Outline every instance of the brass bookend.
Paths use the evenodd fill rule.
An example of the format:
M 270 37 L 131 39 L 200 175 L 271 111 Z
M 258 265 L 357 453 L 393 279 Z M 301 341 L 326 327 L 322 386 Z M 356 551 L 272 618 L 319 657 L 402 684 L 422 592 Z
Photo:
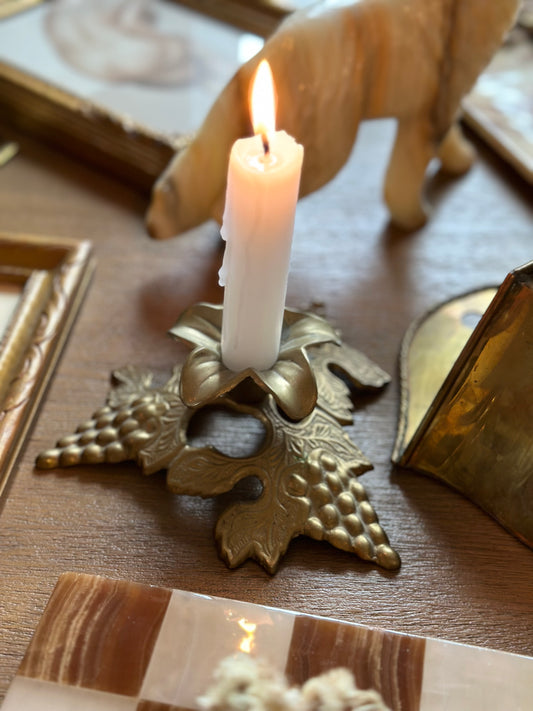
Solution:
M 406 335 L 401 354 L 402 400 L 398 433 L 392 459 L 395 464 L 437 477 L 462 493 L 498 520 L 500 524 L 529 546 L 533 547 L 533 261 L 509 274 L 499 289 L 486 289 L 457 298 L 439 307 L 411 327 Z M 479 317 L 478 323 L 472 329 L 472 322 Z

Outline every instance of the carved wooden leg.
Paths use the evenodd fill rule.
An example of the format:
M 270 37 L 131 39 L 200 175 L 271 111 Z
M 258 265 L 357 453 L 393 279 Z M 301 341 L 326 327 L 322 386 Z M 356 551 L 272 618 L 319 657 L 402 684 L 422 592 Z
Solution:
M 391 215 L 391 220 L 400 227 L 407 230 L 413 230 L 423 225 L 427 218 L 427 211 L 424 201 L 422 192 L 427 166 L 436 153 L 436 148 L 432 138 L 429 119 L 425 117 L 407 120 L 399 120 L 396 138 L 389 164 L 385 181 L 384 196 Z
M 453 175 L 461 175 L 469 170 L 476 157 L 476 151 L 470 142 L 466 139 L 458 122 L 454 121 L 439 147 L 438 156 L 441 162 L 442 170 Z

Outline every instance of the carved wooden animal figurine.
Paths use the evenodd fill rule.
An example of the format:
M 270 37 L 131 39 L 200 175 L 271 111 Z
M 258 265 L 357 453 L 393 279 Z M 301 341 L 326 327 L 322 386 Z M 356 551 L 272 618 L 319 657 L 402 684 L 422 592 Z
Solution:
M 147 219 L 148 229 L 155 238 L 167 238 L 215 217 L 220 222 L 223 210 L 228 155 L 235 139 L 252 133 L 248 105 L 249 86 L 259 60 L 266 57 L 272 66 L 278 93 L 277 124 L 306 147 L 300 195 L 306 195 L 322 186 L 335 175 L 349 157 L 361 120 L 382 117 L 397 117 L 398 129 L 385 181 L 384 194 L 393 222 L 408 230 L 423 225 L 427 214 L 422 195 L 426 169 L 431 159 L 438 156 L 444 169 L 458 175 L 469 168 L 475 154 L 462 135 L 457 120 L 461 98 L 468 92 L 512 25 L 521 0 L 362 0 L 358 1 L 324 0 L 290 16 L 271 37 L 257 56 L 242 66 L 217 99 L 191 145 L 176 156 L 155 185 Z

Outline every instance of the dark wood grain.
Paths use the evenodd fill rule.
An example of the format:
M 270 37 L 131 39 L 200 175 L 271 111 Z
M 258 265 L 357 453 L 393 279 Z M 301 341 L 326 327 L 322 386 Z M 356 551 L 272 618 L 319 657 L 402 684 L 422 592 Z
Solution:
M 33 469 L 34 458 L 103 403 L 112 369 L 127 364 L 150 367 L 163 379 L 186 351 L 165 334 L 184 308 L 200 300 L 221 302 L 216 274 L 223 254 L 217 228 L 212 223 L 166 243 L 150 242 L 144 226 L 145 199 L 104 176 L 23 138 L 21 154 L 0 171 L 0 230 L 59 235 L 92 240 L 98 262 L 95 277 L 6 495 L 0 517 L 0 694 L 6 693 L 59 574 L 71 570 L 250 601 L 420 635 L 425 635 L 533 655 L 533 553 L 470 502 L 442 484 L 411 472 L 395 470 L 390 463 L 399 401 L 397 360 L 401 339 L 411 320 L 438 302 L 473 288 L 502 282 L 508 271 L 533 257 L 533 190 L 480 144 L 480 160 L 463 179 L 452 182 L 435 175 L 429 191 L 434 210 L 431 222 L 416 234 L 406 235 L 391 229 L 379 194 L 393 131 L 390 122 L 364 124 L 350 162 L 326 188 L 302 201 L 298 209 L 288 304 L 299 309 L 314 306 L 342 329 L 346 342 L 359 349 L 394 377 L 384 394 L 358 400 L 351 435 L 376 467 L 363 476 L 367 493 L 404 565 L 397 573 L 386 572 L 326 545 L 301 538 L 292 543 L 274 578 L 251 561 L 231 572 L 218 558 L 212 535 L 217 514 L 227 501 L 172 496 L 166 492 L 163 474 L 142 477 L 134 465 L 89 467 L 39 474 Z M 217 442 L 230 451 L 243 426 L 216 431 Z

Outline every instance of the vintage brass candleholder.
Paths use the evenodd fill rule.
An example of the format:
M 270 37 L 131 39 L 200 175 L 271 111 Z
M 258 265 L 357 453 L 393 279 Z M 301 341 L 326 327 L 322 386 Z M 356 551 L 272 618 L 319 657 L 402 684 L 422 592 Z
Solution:
M 321 317 L 286 309 L 279 359 L 269 371 L 246 370 L 237 374 L 225 368 L 221 361 L 220 346 L 222 307 L 199 303 L 183 314 L 170 334 L 194 347 L 183 368 L 176 367 L 169 381 L 161 388 L 152 387 L 152 373 L 129 367 L 114 372 L 115 386 L 110 390 L 106 404 L 73 434 L 60 440 L 55 448 L 42 453 L 36 461 L 39 468 L 54 468 L 81 464 L 115 463 L 131 460 L 138 462 L 146 475 L 166 468 L 168 489 L 173 493 L 211 497 L 229 491 L 241 480 L 252 475 L 261 482 L 262 492 L 257 500 L 235 503 L 223 512 L 214 531 L 221 556 L 231 568 L 252 557 L 273 574 L 292 538 L 302 534 L 320 540 L 391 570 L 398 568 L 401 562 L 384 532 L 357 476 L 373 467 L 342 427 L 352 422 L 350 391 L 344 379 L 360 390 L 380 390 L 390 381 L 387 374 L 357 351 L 342 343 L 338 333 Z M 265 438 L 259 450 L 251 456 L 239 458 L 226 456 L 212 447 L 193 447 L 188 440 L 189 421 L 200 409 L 214 404 L 257 418 L 264 426 Z
M 529 546 L 533 548 L 533 262 L 510 273 L 499 289 L 485 289 L 462 296 L 443 305 L 413 325 L 406 336 L 401 354 L 402 402 L 398 434 L 393 456 L 394 463 L 437 477 L 464 494 L 494 517 L 507 529 Z

